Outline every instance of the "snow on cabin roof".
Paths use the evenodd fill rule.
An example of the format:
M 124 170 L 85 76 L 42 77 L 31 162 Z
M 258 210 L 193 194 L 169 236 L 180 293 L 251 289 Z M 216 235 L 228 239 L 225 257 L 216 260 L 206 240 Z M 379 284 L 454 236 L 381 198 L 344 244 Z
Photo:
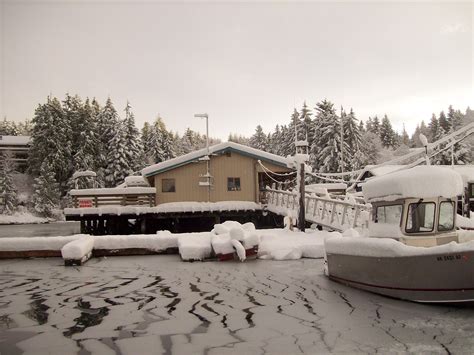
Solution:
M 440 197 L 451 198 L 463 194 L 463 183 L 460 174 L 450 169 L 434 166 L 418 166 L 413 168 L 401 170 L 393 173 L 370 179 L 362 186 L 364 197 L 367 202 L 372 202 L 384 200 L 391 201 L 402 198 L 419 198 Z
M 233 142 L 225 142 L 209 147 L 209 154 L 217 154 L 227 152 L 234 152 L 257 159 L 275 164 L 283 167 L 287 167 L 287 159 L 283 157 Z M 207 150 L 204 148 L 169 160 L 146 167 L 141 172 L 144 177 L 148 177 L 194 162 L 207 155 Z
M 0 136 L 0 145 L 17 145 L 24 146 L 29 145 L 30 141 L 30 136 L 14 136 L 2 135 L 4 136 Z

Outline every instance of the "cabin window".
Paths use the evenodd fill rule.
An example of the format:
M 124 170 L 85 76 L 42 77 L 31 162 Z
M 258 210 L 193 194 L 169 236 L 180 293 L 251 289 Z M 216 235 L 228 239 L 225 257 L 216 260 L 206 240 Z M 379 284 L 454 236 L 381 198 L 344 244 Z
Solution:
M 228 190 L 229 191 L 241 191 L 240 177 L 230 177 L 226 180 L 228 180 L 227 184 Z
M 474 183 L 470 183 L 469 186 L 469 196 L 470 198 L 474 198 Z
M 438 224 L 438 231 L 448 231 L 453 229 L 454 227 L 454 202 L 449 201 L 445 201 L 440 203 L 439 221 Z
M 175 179 L 162 179 L 162 192 L 166 193 L 169 192 L 176 192 Z
M 406 229 L 406 233 L 415 233 L 432 232 L 434 228 L 435 214 L 435 203 L 431 202 L 426 203 L 422 203 L 421 200 L 417 203 L 413 203 L 409 205 L 407 218 Z
M 376 223 L 383 223 L 400 225 L 400 222 L 402 214 L 402 206 L 403 205 L 400 204 L 396 205 L 392 205 L 378 206 L 376 212 Z

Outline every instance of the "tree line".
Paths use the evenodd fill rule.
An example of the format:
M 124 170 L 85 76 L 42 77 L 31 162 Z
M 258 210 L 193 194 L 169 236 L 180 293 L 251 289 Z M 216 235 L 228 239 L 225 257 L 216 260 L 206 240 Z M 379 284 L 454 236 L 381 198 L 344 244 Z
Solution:
M 310 162 L 314 172 L 329 173 L 357 170 L 366 165 L 382 163 L 394 157 L 408 153 L 410 148 L 422 146 L 418 136 L 422 133 L 432 142 L 437 140 L 470 122 L 474 121 L 474 111 L 467 107 L 465 114 L 449 105 L 447 115 L 442 110 L 439 115 L 433 114 L 428 126 L 423 120 L 418 126 L 410 138 L 404 127 L 401 133 L 396 132 L 393 128 L 390 120 L 386 114 L 380 120 L 378 116 L 370 117 L 365 122 L 357 119 L 353 109 L 347 110 L 341 107 L 338 111 L 333 103 L 327 100 L 321 100 L 311 110 L 304 101 L 300 110 L 293 109 L 288 125 L 277 125 L 272 132 L 265 133 L 261 125 L 257 126 L 253 135 L 249 138 L 234 134 L 229 135 L 229 140 L 248 145 L 252 147 L 283 156 L 295 154 L 295 135 L 297 140 L 307 140 L 309 148 Z M 454 164 L 468 164 L 472 162 L 472 142 L 464 141 L 454 146 Z M 442 165 L 451 164 L 451 151 L 447 150 L 434 158 L 432 163 Z
M 133 111 L 129 102 L 119 115 L 110 98 L 102 105 L 97 100 L 66 94 L 63 100 L 49 96 L 44 103 L 39 104 L 31 121 L 16 123 L 4 119 L 0 124 L 0 135 L 31 135 L 31 144 L 27 171 L 34 179 L 34 191 L 32 205 L 39 214 L 50 216 L 64 198 L 68 190 L 74 187 L 72 176 L 75 171 L 93 170 L 97 175 L 99 187 L 114 187 L 123 182 L 126 176 L 138 174 L 143 167 L 179 156 L 204 147 L 206 143 L 206 137 L 188 128 L 182 136 L 167 129 L 164 120 L 159 115 L 152 123 L 146 122 L 140 131 L 136 126 Z M 311 108 L 304 102 L 300 110 L 294 109 L 287 125 L 277 125 L 272 132 L 265 133 L 259 124 L 250 138 L 235 134 L 228 135 L 230 140 L 282 156 L 295 154 L 295 140 L 307 140 L 313 171 L 323 173 L 356 170 L 366 165 L 380 163 L 398 155 L 406 154 L 410 148 L 422 146 L 418 134 L 423 133 L 430 141 L 434 141 L 474 120 L 474 111 L 468 108 L 465 113 L 449 107 L 447 113 L 434 114 L 427 126 L 422 120 L 410 138 L 404 128 L 401 133 L 395 132 L 387 115 L 370 117 L 365 122 L 358 120 L 353 110 L 337 109 L 333 103 L 324 99 Z M 4 212 L 11 213 L 17 204 L 16 193 L 11 175 L 15 170 L 13 160 L 4 156 L 0 173 L 0 194 L 4 196 L 2 204 Z M 455 164 L 466 164 L 471 162 L 472 152 L 468 141 L 455 145 Z M 451 155 L 448 151 L 436 157 L 435 164 L 451 164 Z M 219 143 L 218 139 L 210 138 L 211 144 Z

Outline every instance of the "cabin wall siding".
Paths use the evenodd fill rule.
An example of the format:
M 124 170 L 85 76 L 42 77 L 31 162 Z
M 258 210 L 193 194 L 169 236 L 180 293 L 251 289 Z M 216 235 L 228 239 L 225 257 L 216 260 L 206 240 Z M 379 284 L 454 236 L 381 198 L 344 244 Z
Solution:
M 211 202 L 227 201 L 258 201 L 258 172 L 263 172 L 256 159 L 232 152 L 230 156 L 225 155 L 211 156 L 210 167 L 210 171 L 213 178 L 213 186 L 211 190 L 210 199 Z M 191 163 L 157 175 L 154 178 L 154 183 L 156 190 L 156 204 L 187 201 L 208 202 L 208 188 L 204 186 L 199 186 L 199 181 L 205 181 L 205 178 L 199 178 L 206 173 L 206 162 L 199 162 L 197 163 Z M 227 191 L 227 177 L 240 177 L 241 191 Z M 176 192 L 172 193 L 162 193 L 162 179 L 175 179 Z M 263 163 L 266 167 L 274 171 L 282 172 L 286 172 L 291 170 L 269 163 Z

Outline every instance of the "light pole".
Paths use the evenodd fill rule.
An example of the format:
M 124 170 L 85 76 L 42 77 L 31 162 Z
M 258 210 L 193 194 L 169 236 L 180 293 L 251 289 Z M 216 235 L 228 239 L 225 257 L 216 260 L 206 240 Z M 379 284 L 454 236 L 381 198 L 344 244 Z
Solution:
M 200 114 L 194 114 L 194 117 L 199 118 L 205 118 L 206 120 L 206 150 L 207 154 L 206 159 L 206 166 L 207 168 L 206 175 L 208 191 L 208 202 L 210 202 L 211 185 L 210 164 L 209 144 L 208 115 L 207 113 L 204 113 Z

